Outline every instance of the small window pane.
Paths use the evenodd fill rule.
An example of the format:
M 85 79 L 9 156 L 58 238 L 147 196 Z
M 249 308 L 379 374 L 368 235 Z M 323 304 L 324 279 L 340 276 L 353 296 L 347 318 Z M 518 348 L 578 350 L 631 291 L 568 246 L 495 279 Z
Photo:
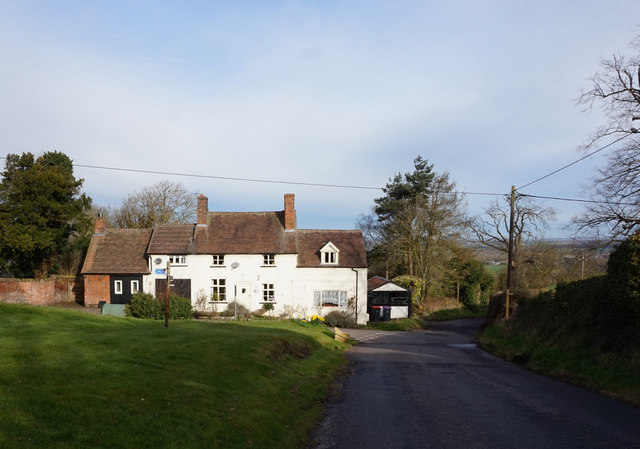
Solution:
M 263 301 L 266 302 L 274 302 L 275 300 L 275 291 L 274 284 L 263 284 Z
M 226 301 L 226 279 L 212 279 L 211 284 L 211 301 Z

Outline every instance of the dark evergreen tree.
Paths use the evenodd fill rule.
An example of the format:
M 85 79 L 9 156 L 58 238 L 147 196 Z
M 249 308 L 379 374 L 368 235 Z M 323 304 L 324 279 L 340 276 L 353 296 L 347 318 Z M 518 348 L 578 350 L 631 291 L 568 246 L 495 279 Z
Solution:
M 36 159 L 32 153 L 11 154 L 7 156 L 0 186 L 0 269 L 18 277 L 43 277 L 59 270 L 60 261 L 76 246 L 80 235 L 85 234 L 90 226 L 89 212 L 91 201 L 86 195 L 80 192 L 83 180 L 74 178 L 72 161 L 64 154 L 56 151 L 46 153 Z

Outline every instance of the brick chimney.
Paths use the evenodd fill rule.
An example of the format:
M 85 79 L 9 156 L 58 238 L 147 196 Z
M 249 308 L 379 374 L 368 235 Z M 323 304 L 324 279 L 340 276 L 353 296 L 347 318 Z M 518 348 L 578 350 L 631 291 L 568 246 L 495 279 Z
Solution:
M 292 230 L 296 230 L 296 212 L 294 206 L 294 194 L 284 194 L 284 225 L 285 231 Z
M 198 198 L 197 203 L 197 226 L 207 226 L 208 206 L 208 199 L 205 195 L 201 194 Z
M 105 219 L 102 214 L 103 213 L 99 213 L 97 217 L 95 218 L 94 227 L 94 234 L 104 234 L 105 232 L 106 225 L 105 224 Z

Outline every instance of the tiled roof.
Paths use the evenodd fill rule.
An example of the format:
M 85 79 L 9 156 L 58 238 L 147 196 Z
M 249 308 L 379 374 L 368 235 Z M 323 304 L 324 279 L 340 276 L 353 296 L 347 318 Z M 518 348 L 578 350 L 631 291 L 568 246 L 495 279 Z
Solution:
M 379 276 L 375 276 L 373 277 L 368 279 L 367 284 L 367 290 L 370 291 L 375 289 L 390 282 L 388 279 Z
M 313 230 L 297 230 L 298 267 L 321 267 L 319 250 L 325 246 L 328 242 L 332 242 L 339 250 L 338 262 L 337 266 L 344 267 L 365 268 L 367 265 L 364 243 L 361 231 Z M 337 265 L 325 265 L 331 267 L 333 267 Z
M 361 231 L 313 230 L 284 230 L 283 212 L 257 212 L 241 213 L 208 212 L 207 226 L 197 226 L 193 224 L 179 224 L 157 225 L 153 230 L 117 229 L 108 229 L 104 235 L 94 235 L 82 270 L 83 274 L 116 273 L 147 273 L 148 267 L 144 256 L 151 254 L 297 254 L 297 266 L 302 267 L 342 267 L 367 268 L 364 243 Z M 321 265 L 320 251 L 329 241 L 339 249 L 338 265 Z
M 295 231 L 284 231 L 282 212 L 259 212 L 239 213 L 209 212 L 206 227 L 198 226 L 195 232 L 194 254 L 214 254 L 219 253 L 230 254 L 296 254 L 295 237 Z
M 143 274 L 148 273 L 149 269 L 145 254 L 151 234 L 151 229 L 107 229 L 104 234 L 94 235 L 91 240 L 87 255 L 82 270 L 82 274 Z
M 150 254 L 187 254 L 192 252 L 193 244 L 193 240 L 195 224 L 163 224 L 154 226 L 153 231 L 147 252 Z
M 368 279 L 367 284 L 367 291 L 371 291 L 388 284 L 394 285 L 397 289 L 408 291 L 411 290 L 385 278 L 379 276 L 375 276 Z

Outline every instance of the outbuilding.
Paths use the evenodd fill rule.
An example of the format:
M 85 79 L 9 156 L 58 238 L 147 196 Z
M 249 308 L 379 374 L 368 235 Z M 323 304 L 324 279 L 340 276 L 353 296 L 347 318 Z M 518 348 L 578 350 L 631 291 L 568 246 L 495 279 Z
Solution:
M 367 309 L 370 321 L 387 320 L 391 319 L 406 318 L 410 316 L 411 312 L 411 290 L 401 286 L 383 277 L 376 276 L 369 279 L 367 285 Z

